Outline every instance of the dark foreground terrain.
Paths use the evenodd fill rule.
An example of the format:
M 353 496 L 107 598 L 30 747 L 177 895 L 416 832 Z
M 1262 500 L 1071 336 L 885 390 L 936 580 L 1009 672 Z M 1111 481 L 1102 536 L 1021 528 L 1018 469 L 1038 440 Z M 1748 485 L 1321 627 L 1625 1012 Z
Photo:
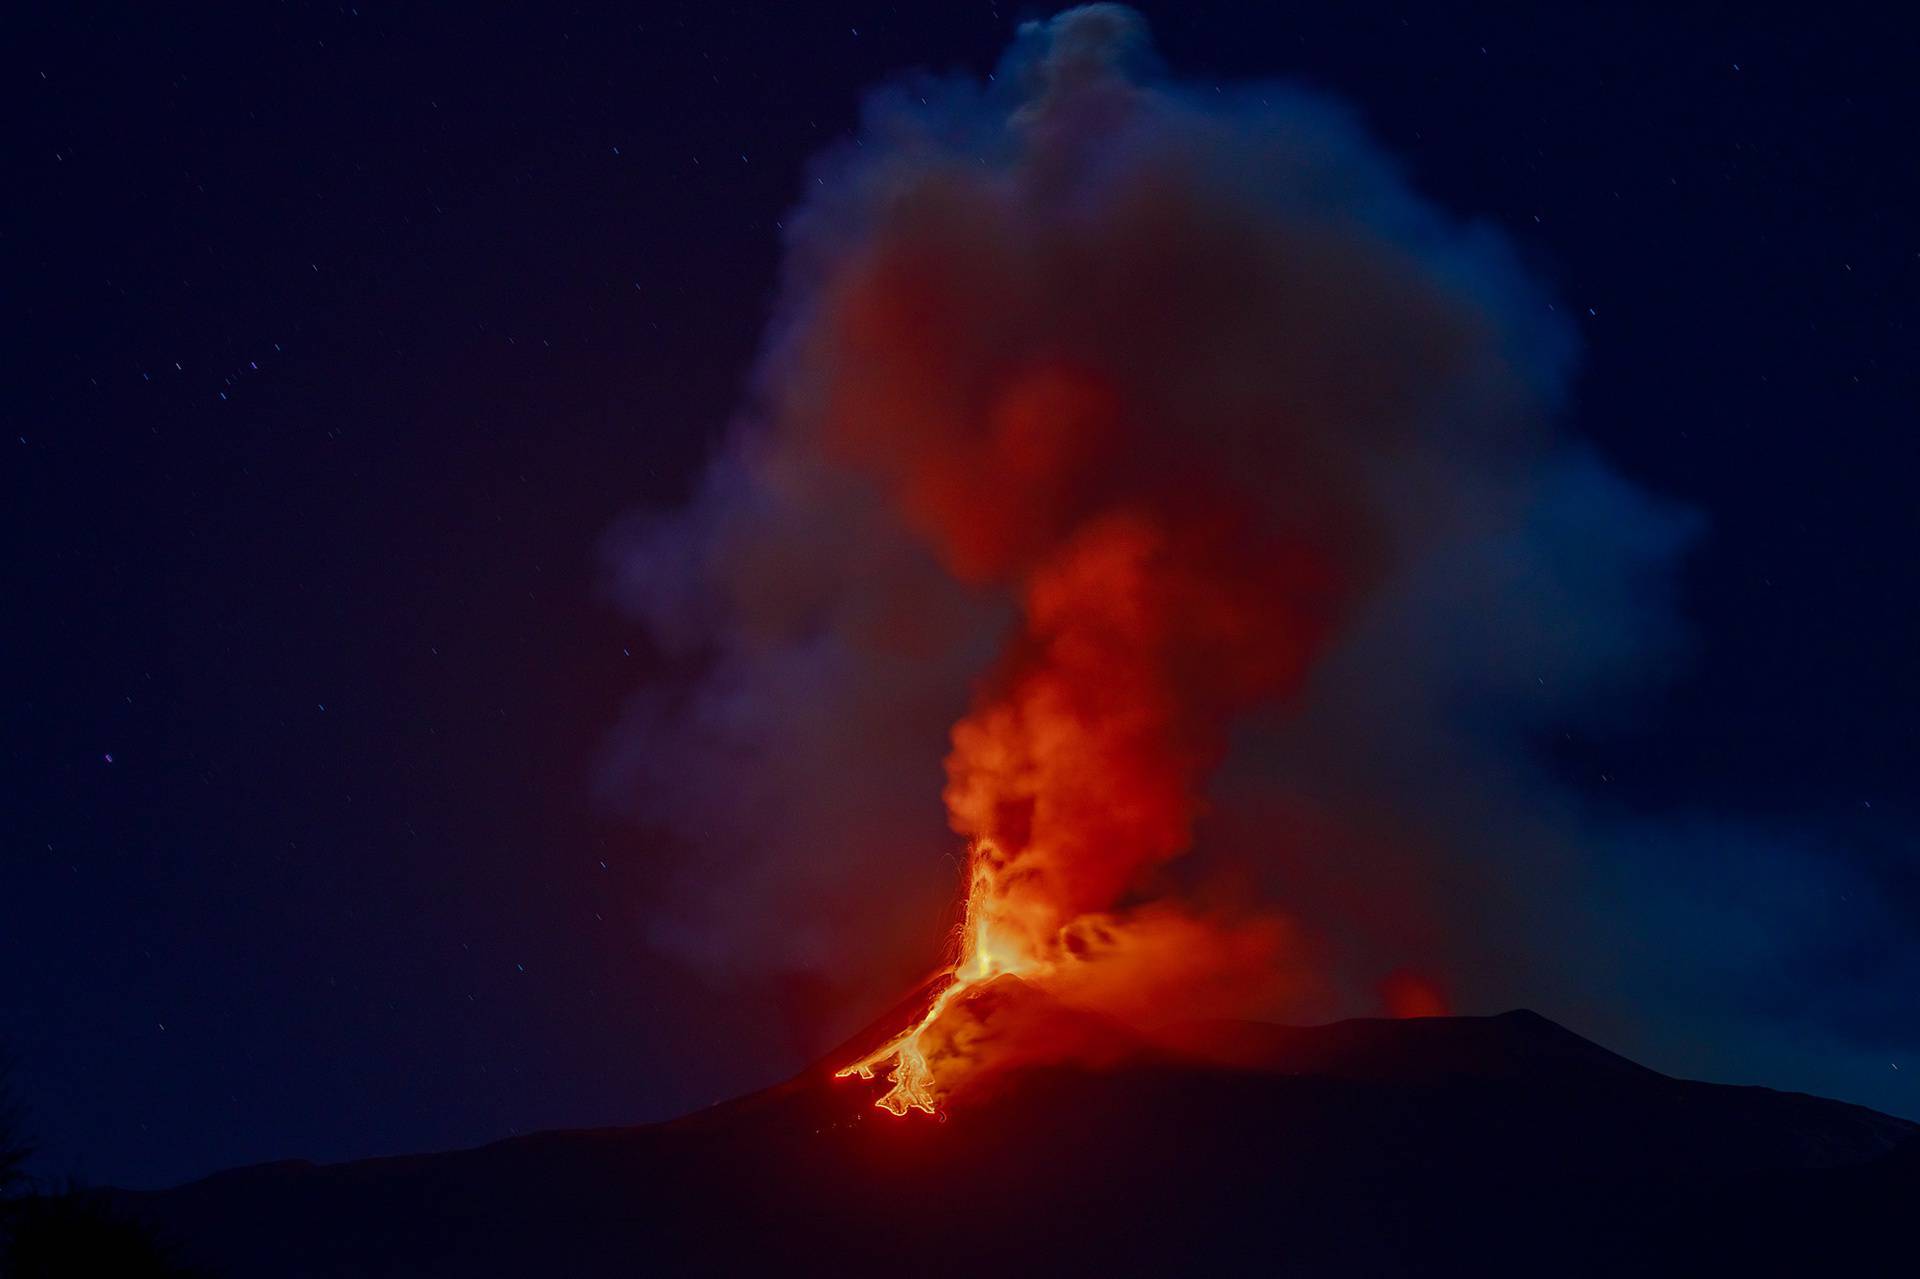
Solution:
M 1498 1017 L 1346 1022 L 1310 1030 L 1226 1023 L 1189 1028 L 1186 1057 L 1141 1049 L 1108 1070 L 1029 1065 L 938 1122 L 917 1113 L 900 1120 L 870 1107 L 873 1085 L 831 1080 L 826 1069 L 675 1122 L 641 1128 L 548 1133 L 461 1152 L 321 1166 L 295 1162 L 237 1170 L 165 1192 L 117 1195 L 119 1208 L 163 1231 L 181 1260 L 208 1274 L 240 1276 L 587 1276 L 709 1272 L 1026 1275 L 1248 1272 L 1294 1274 L 1920 1274 L 1920 1127 L 1864 1109 L 1808 1096 L 1675 1080 L 1634 1065 L 1534 1014 L 1516 1011 Z

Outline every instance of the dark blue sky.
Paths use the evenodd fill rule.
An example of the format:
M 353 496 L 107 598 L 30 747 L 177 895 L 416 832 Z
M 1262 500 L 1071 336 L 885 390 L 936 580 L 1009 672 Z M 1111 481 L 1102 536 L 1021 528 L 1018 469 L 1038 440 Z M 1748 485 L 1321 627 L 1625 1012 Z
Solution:
M 655 886 L 646 837 L 595 804 L 595 765 L 649 649 L 596 589 L 601 537 L 623 511 L 682 498 L 736 402 L 767 315 L 781 221 L 811 153 L 851 129 L 862 90 L 903 67 L 987 71 L 1025 10 L 969 5 L 580 7 L 482 23 L 461 8 L 292 6 L 204 22 L 85 6 L 27 19 L 9 44 L 15 101 L 4 230 L 10 285 L 3 590 L 8 679 L 0 856 L 0 1019 L 52 1170 L 132 1185 L 170 1182 L 238 1162 L 439 1148 L 541 1127 L 656 1119 L 769 1080 L 800 1063 L 828 1010 L 804 980 L 716 983 L 648 950 L 636 921 Z M 1354 5 L 1332 16 L 1215 4 L 1145 5 L 1162 57 L 1190 78 L 1293 77 L 1346 98 L 1429 197 L 1500 226 L 1578 316 L 1584 354 L 1568 416 L 1622 473 L 1704 516 L 1679 599 L 1695 648 L 1659 697 L 1621 722 L 1540 743 L 1585 802 L 1624 821 L 1706 812 L 1821 852 L 1872 896 L 1859 944 L 1727 993 L 1806 1030 L 1802 1051 L 1748 1063 L 1745 1079 L 1799 1082 L 1824 1046 L 1920 1045 L 1901 975 L 1920 929 L 1911 781 L 1919 687 L 1912 446 L 1920 243 L 1908 128 L 1920 110 L 1904 61 L 1912 30 L 1674 17 L 1655 7 L 1423 13 Z M 1712 852 L 1647 882 L 1766 881 L 1772 863 Z M 1831 1077 L 1827 1089 L 1913 1115 L 1920 1103 L 1889 1062 L 1887 1076 Z

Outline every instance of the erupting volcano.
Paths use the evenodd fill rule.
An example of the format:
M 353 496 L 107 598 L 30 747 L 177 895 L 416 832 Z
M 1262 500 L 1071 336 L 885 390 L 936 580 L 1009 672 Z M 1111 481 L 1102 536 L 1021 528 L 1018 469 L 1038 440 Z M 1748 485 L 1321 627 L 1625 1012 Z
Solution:
M 1220 971 L 1271 966 L 1276 956 L 1245 939 L 1273 927 L 1245 919 L 1232 929 L 1146 888 L 1152 869 L 1189 848 L 1204 775 L 1224 747 L 1225 725 L 1234 711 L 1285 690 L 1327 626 L 1334 591 L 1327 571 L 1312 555 L 1280 537 L 1253 535 L 1226 490 L 1208 494 L 1193 480 L 1172 494 L 1122 490 L 1112 508 L 1062 512 L 1059 528 L 1032 527 L 1033 550 L 968 564 L 969 573 L 1021 573 L 1022 621 L 974 710 L 953 729 L 945 796 L 951 827 L 970 840 L 965 908 L 949 964 L 922 1019 L 841 1072 L 866 1078 L 891 1060 L 890 1089 L 876 1104 L 901 1116 L 911 1107 L 936 1114 L 945 1088 L 927 1033 L 974 987 L 1008 973 L 1065 996 L 1068 1002 L 1116 1011 L 1140 998 L 1140 973 L 1121 973 L 1135 959 L 1154 967 L 1176 957 L 1188 982 L 1195 965 Z M 1080 462 L 1079 451 L 1031 446 L 1039 431 L 1090 439 L 1121 439 L 1116 396 L 1050 373 L 1019 381 L 996 408 L 976 447 L 1029 459 L 1015 474 L 1036 487 L 1061 487 L 1068 479 L 1041 466 L 1034 454 Z M 958 510 L 943 550 L 958 556 L 962 537 L 979 537 L 981 515 Z M 977 1037 L 955 1036 L 944 1051 L 976 1059 L 991 1052 Z M 1029 522 L 1032 508 L 1015 502 L 1004 509 Z M 1017 544 L 996 530 L 995 544 Z
M 491 91 L 340 113 L 350 142 L 371 122 L 405 143 L 398 170 L 342 172 L 366 254 L 303 214 L 258 259 L 283 265 L 291 232 L 315 263 L 308 321 L 217 410 L 183 360 L 135 388 L 163 334 L 105 361 L 43 360 L 51 397 L 91 405 L 73 441 L 20 437 L 21 475 L 102 470 L 93 421 L 117 403 L 213 438 L 224 488 L 140 477 L 103 526 L 46 559 L 149 603 L 219 659 L 236 600 L 276 640 L 359 561 L 336 554 L 332 506 L 282 537 L 229 539 L 272 492 L 231 464 L 330 349 L 373 369 L 341 446 L 279 430 L 289 485 L 333 494 L 369 546 L 420 542 L 328 635 L 392 640 L 339 666 L 313 645 L 256 644 L 255 679 L 184 682 L 145 648 L 96 642 L 92 601 L 50 594 L 54 644 L 86 659 L 88 697 L 18 696 L 48 787 L 103 818 L 84 840 L 48 814 L 0 848 L 89 923 L 118 874 L 120 952 L 66 956 L 104 999 L 69 1046 L 37 1031 L 58 1024 L 61 984 L 23 1022 L 42 1067 L 125 1049 L 124 1097 L 74 1076 L 49 1093 L 130 1158 L 390 1152 L 340 1163 L 283 1162 L 27 1210 L 0 1042 L 0 1273 L 128 1273 L 74 1259 L 65 1240 L 110 1236 L 121 1215 L 211 1275 L 1352 1275 L 1902 1274 L 1920 1201 L 1920 1123 L 1755 1083 L 1822 1079 L 1914 1113 L 1910 990 L 1920 981 L 1901 806 L 1741 810 L 1761 753 L 1797 779 L 1829 705 L 1869 682 L 1777 685 L 1773 663 L 1899 649 L 1885 608 L 1772 627 L 1785 604 L 1909 596 L 1864 556 L 1830 565 L 1809 522 L 1879 537 L 1893 525 L 1835 522 L 1791 465 L 1719 468 L 1714 441 L 1766 442 L 1796 460 L 1802 426 L 1853 368 L 1848 402 L 1894 404 L 1872 337 L 1913 266 L 1865 109 L 1829 112 L 1809 174 L 1852 146 L 1878 221 L 1804 217 L 1844 187 L 1797 185 L 1775 214 L 1820 234 L 1776 240 L 1767 192 L 1798 174 L 1778 119 L 1808 115 L 1799 37 L 1661 14 L 1665 58 L 1599 8 L 1510 26 L 1483 46 L 1484 17 L 1166 8 L 1215 79 L 1182 79 L 1113 3 L 1025 23 L 991 75 L 905 75 L 876 88 L 854 129 L 772 205 L 797 153 L 842 130 L 805 76 L 905 47 L 938 58 L 1000 25 L 992 6 L 895 6 L 843 37 L 812 5 L 765 6 L 664 32 L 617 12 L 538 17 Z M 158 173 L 198 210 L 222 184 L 224 146 L 190 147 L 191 196 L 172 165 L 91 143 L 111 113 L 83 109 L 92 33 L 49 50 L 34 88 L 60 185 Z M 556 604 L 553 565 L 619 497 L 578 483 L 619 456 L 646 467 L 639 510 L 608 533 L 609 587 L 636 623 L 615 633 Z M 1524 240 L 1421 197 L 1356 109 L 1288 83 L 1223 77 L 1312 55 L 1309 75 L 1391 88 L 1375 117 L 1454 198 L 1503 210 Z M 638 685 L 603 762 L 605 795 L 635 823 L 575 827 L 563 769 L 615 669 Z M 1680 667 L 1694 606 L 1788 647 L 1719 648 L 1710 679 L 1636 718 L 1633 696 Z M 58 346 L 75 307 L 114 324 L 157 272 L 77 274 L 30 312 Z M 296 11 L 267 35 L 299 48 L 297 88 L 358 81 L 334 45 L 365 45 L 385 76 L 401 25 L 321 43 L 285 36 L 340 15 Z M 776 225 L 778 294 L 748 382 L 736 395 L 724 317 L 763 294 L 750 245 Z M 1738 516 L 1693 585 L 1678 571 L 1696 528 L 1609 460 Z M 403 363 L 471 385 L 448 413 L 365 412 Z M 304 987 L 306 1022 L 230 1014 L 202 978 L 239 953 L 241 992 Z M 177 878 L 191 928 L 237 905 L 207 943 L 148 933 L 145 888 Z M 1568 279 L 1578 307 L 1542 288 L 1525 258 L 1584 238 L 1612 243 Z M 551 440 L 508 429 L 522 404 L 586 450 L 509 482 Z M 117 558 L 162 508 L 184 511 L 178 553 Z M 276 90 L 235 137 L 249 144 L 317 112 Z M 284 147 L 297 186 L 236 214 L 306 208 L 318 151 Z M 396 312 L 385 280 L 398 234 L 430 311 Z M 232 540 L 225 585 L 191 626 L 201 549 Z M 562 67 L 549 156 L 520 109 Z M 144 821 L 147 803 L 190 788 L 205 829 Z M 1598 395 L 1571 395 L 1576 325 L 1596 335 Z M 623 240 L 600 251 L 538 233 L 598 218 Z M 231 688 L 231 735 L 202 737 L 196 699 Z M 287 289 L 213 290 L 220 315 L 248 317 Z M 502 291 L 446 286 L 504 244 Z M 1509 125 L 1550 65 L 1561 111 Z M 412 1157 L 402 1132 L 507 1141 Z M 325 733 L 288 726 L 287 697 L 326 697 Z M 362 469 L 411 461 L 450 505 Z M 524 323 L 554 340 L 519 343 L 484 380 L 465 376 Z M 335 814 L 340 781 L 373 773 L 374 807 Z M 252 607 L 281 550 L 319 557 Z M 1740 341 L 1676 342 L 1747 304 Z M 1808 291 L 1775 294 L 1769 259 L 1798 255 Z M 1798 362 L 1775 360 L 1807 320 L 1830 334 Z M 1568 134 L 1569 120 L 1618 112 L 1635 123 Z M 627 192 L 678 211 L 628 223 Z M 1755 395 L 1778 399 L 1773 435 L 1755 434 Z
M 984 683 L 976 708 L 953 729 L 945 796 L 951 827 L 970 840 L 966 904 L 948 977 L 920 1023 L 848 1069 L 864 1077 L 891 1057 L 893 1089 L 877 1103 L 891 1111 L 936 1110 L 940 1081 L 921 1037 L 970 987 L 1007 973 L 1104 1003 L 1097 978 L 1141 941 L 1177 942 L 1170 929 L 1184 927 L 1189 959 L 1248 958 L 1208 936 L 1213 925 L 1168 901 L 1143 896 L 1150 870 L 1190 847 L 1203 775 L 1224 747 L 1224 725 L 1235 710 L 1281 691 L 1301 671 L 1332 606 L 1329 573 L 1305 550 L 1277 536 L 1258 537 L 1233 513 L 1235 495 L 1191 480 L 1170 492 L 1121 488 L 1087 512 L 1058 508 L 1050 528 L 1018 494 L 999 510 L 1026 527 L 981 529 L 992 514 L 963 506 L 926 524 L 969 575 L 1018 575 L 1022 616 L 996 674 Z M 1042 489 L 1064 488 L 1093 446 L 1061 447 L 1058 440 L 1125 441 L 1120 398 L 1102 386 L 1047 370 L 1015 380 L 967 443 L 972 449 L 1018 459 L 1010 482 Z M 1116 909 L 1129 893 L 1143 898 L 1132 911 Z M 1004 549 L 991 556 L 977 549 L 984 542 Z
M 937 1115 L 939 1102 L 938 1081 L 921 1038 L 955 1000 L 973 987 L 1005 972 L 1024 972 L 1031 969 L 1024 956 L 1017 958 L 997 953 L 986 930 L 984 902 L 991 891 L 990 879 L 976 852 L 966 905 L 966 919 L 959 932 L 960 958 L 942 975 L 936 994 L 924 1016 L 870 1054 L 835 1074 L 839 1079 L 854 1075 L 870 1081 L 877 1069 L 891 1060 L 893 1067 L 887 1078 L 892 1087 L 875 1102 L 878 1107 L 903 1117 L 910 1108 Z
M 1339 108 L 1282 86 L 1193 87 L 1164 75 L 1132 10 L 1096 4 L 1029 25 L 990 81 L 924 78 L 874 95 L 855 141 L 821 160 L 789 224 L 780 305 L 745 407 L 691 502 L 623 529 L 614 549 L 622 589 L 670 668 L 624 724 L 619 780 L 683 854 L 649 903 L 650 942 L 718 970 L 804 974 L 844 1016 L 923 974 L 929 944 L 950 933 L 938 971 L 895 1024 L 836 1065 L 844 1079 L 884 1080 L 879 1107 L 938 1114 L 977 1077 L 1057 1048 L 1014 1043 L 989 986 L 1146 1032 L 1179 1016 L 1311 1021 L 1360 1012 L 1441 1013 L 1449 1001 L 1512 1001 L 1496 984 L 1536 919 L 1500 916 L 1540 865 L 1495 865 L 1509 821 L 1539 847 L 1539 821 L 1507 790 L 1506 722 L 1464 733 L 1450 719 L 1459 691 L 1531 697 L 1516 722 L 1638 660 L 1640 639 L 1607 628 L 1598 659 L 1560 652 L 1561 637 L 1614 626 L 1605 612 L 1672 543 L 1667 523 L 1555 422 L 1571 338 L 1499 236 L 1424 203 Z M 964 849 L 963 910 L 955 913 L 947 859 Z

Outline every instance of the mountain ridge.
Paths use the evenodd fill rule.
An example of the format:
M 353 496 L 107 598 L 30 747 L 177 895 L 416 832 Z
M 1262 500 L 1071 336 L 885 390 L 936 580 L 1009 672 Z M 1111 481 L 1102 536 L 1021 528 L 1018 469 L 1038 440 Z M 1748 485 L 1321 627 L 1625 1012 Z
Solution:
M 1838 1221 L 1882 1201 L 1891 1216 L 1920 1189 L 1920 1125 L 1826 1098 L 1669 1078 L 1519 1009 L 1493 1017 L 1338 1022 L 1316 1028 L 1206 1021 L 1142 1036 L 1097 1070 L 1067 1056 L 1018 1067 L 952 1103 L 944 1123 L 916 1112 L 899 1119 L 870 1105 L 883 1083 L 836 1078 L 837 1052 L 777 1085 L 659 1124 L 527 1134 L 467 1150 L 325 1164 L 283 1161 L 220 1173 L 167 1191 L 117 1194 L 118 1203 L 177 1242 L 184 1258 L 209 1272 L 235 1275 L 626 1274 L 643 1258 L 670 1272 L 736 1273 L 776 1263 L 807 1274 L 875 1264 L 949 1274 L 1017 1260 L 1022 1268 L 1213 1268 L 1245 1254 L 1295 1274 L 1526 1273 L 1541 1250 L 1580 1240 L 1581 1255 L 1552 1261 L 1559 1273 L 1649 1273 L 1650 1257 L 1771 1261 L 1801 1253 L 1830 1262 L 1836 1245 L 1802 1207 Z M 1894 1223 L 1852 1223 L 1846 1245 L 1870 1251 L 1899 1237 Z

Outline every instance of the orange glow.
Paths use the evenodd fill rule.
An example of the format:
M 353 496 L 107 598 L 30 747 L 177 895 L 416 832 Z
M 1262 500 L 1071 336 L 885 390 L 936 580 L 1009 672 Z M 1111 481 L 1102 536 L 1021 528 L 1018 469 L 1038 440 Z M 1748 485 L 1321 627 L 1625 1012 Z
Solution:
M 910 1108 L 936 1115 L 942 1095 L 925 1041 L 928 1032 L 950 1006 L 969 990 L 1002 974 L 1031 972 L 1036 965 L 995 937 L 987 927 L 987 903 L 991 893 L 991 859 L 977 844 L 971 860 L 965 918 L 959 930 L 959 954 L 945 975 L 947 979 L 921 1019 L 862 1059 L 835 1073 L 837 1079 L 852 1076 L 871 1081 L 877 1069 L 889 1061 L 895 1064 L 886 1077 L 893 1087 L 874 1102 L 876 1106 L 903 1117 Z
M 1386 1015 L 1396 1018 L 1412 1018 L 1446 1016 L 1449 1010 L 1447 1000 L 1435 982 L 1412 970 L 1401 968 L 1388 975 L 1379 988 Z

